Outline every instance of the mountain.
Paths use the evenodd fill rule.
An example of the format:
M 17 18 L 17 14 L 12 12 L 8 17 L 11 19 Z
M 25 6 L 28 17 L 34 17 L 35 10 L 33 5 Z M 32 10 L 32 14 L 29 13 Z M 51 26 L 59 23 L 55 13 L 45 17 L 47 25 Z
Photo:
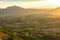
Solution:
M 42 18 L 60 18 L 60 7 L 59 7 L 55 9 L 48 10 L 39 14 L 35 14 L 36 17 L 36 15 Z
M 46 12 L 44 16 L 46 17 L 53 18 L 60 18 L 60 7 L 58 7 L 58 8 L 51 10 L 47 12 Z
M 4 13 L 3 17 L 4 15 L 7 16 L 5 15 L 12 16 L 21 16 L 23 13 L 23 15 L 27 15 L 31 17 L 35 17 L 48 18 L 55 18 L 60 17 L 60 7 L 59 7 L 55 9 L 26 9 L 21 7 L 15 6 L 12 6 L 8 7 L 4 9 L 0 9 L 0 17 L 2 13 L 3 15 Z
M 21 7 L 15 6 L 11 6 L 9 7 L 8 7 L 4 9 L 0 9 L 0 16 L 17 16 L 28 15 L 33 15 L 31 14 L 35 15 L 41 14 L 46 12 L 50 10 L 48 9 L 26 9 Z M 1 15 L 1 14 L 2 14 L 3 15 Z M 41 15 L 39 15 L 39 16 L 40 16 Z
M 13 7 L 8 7 L 5 9 L 0 9 L 0 13 L 20 13 L 24 11 L 25 11 L 25 9 L 17 6 L 11 6 Z
M 21 7 L 15 6 L 12 6 L 8 7 L 4 9 L 0 9 L 0 13 L 19 13 L 24 12 L 28 12 L 33 13 L 31 12 L 35 13 L 33 12 L 37 13 L 40 12 L 41 13 L 47 11 L 47 9 L 26 9 Z
M 9 17 L 15 16 L 14 17 L 22 16 L 22 13 L 24 15 L 28 12 L 26 11 L 28 10 L 21 7 L 15 6 L 12 6 L 8 7 L 4 9 L 0 9 L 0 17 L 10 16 Z
M 15 6 L 12 6 L 8 7 L 4 9 L 0 9 L 0 16 L 1 14 L 8 15 L 6 14 L 11 15 L 16 15 L 14 16 L 18 15 L 22 15 L 20 14 L 26 15 L 34 16 L 38 16 L 44 18 L 48 18 L 46 17 L 51 18 L 55 18 L 60 17 L 60 7 L 59 7 L 55 9 L 50 9 L 52 10 L 48 9 L 26 9 L 21 7 Z M 34 15 L 32 15 L 32 14 L 33 14 Z

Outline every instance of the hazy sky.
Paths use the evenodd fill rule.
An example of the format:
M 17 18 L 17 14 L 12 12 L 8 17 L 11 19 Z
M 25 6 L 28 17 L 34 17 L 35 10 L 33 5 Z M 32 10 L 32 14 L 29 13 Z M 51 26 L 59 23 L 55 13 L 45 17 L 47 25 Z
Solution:
M 46 8 L 50 8 L 48 9 L 53 8 L 60 7 L 60 0 L 0 0 L 0 8 L 5 8 L 9 6 L 15 6 L 13 5 L 19 6 L 25 8 L 36 8 L 34 9 L 40 8 L 44 8 L 42 9 Z
M 12 1 L 39 1 L 39 0 L 0 0 L 0 1 L 9 1 L 9 2 L 11 1 L 12 2 Z M 40 0 L 41 1 L 41 0 Z

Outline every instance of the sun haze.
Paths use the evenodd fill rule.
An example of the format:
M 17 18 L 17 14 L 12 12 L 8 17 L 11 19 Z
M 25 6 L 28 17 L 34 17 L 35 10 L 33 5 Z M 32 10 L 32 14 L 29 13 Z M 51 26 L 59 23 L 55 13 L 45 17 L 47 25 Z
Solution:
M 60 7 L 60 0 L 27 0 L 29 1 L 25 0 L 0 0 L 0 8 L 5 8 L 9 6 L 15 6 L 13 5 L 19 6 L 24 8 L 28 8 L 39 9 L 52 9 L 58 7 Z

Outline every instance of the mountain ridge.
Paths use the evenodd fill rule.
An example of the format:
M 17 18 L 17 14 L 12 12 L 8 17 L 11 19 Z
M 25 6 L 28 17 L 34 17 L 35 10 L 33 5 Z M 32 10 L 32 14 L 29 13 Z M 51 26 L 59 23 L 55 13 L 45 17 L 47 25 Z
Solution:
M 0 14 L 6 14 L 4 15 L 8 14 L 11 15 L 9 14 L 17 16 L 15 15 L 22 15 L 20 14 L 27 15 L 29 14 L 30 15 L 34 14 L 32 15 L 35 16 L 33 15 L 38 16 L 45 18 L 51 18 L 60 17 L 60 7 L 59 7 L 55 9 L 50 9 L 52 10 L 48 9 L 50 10 L 46 9 L 25 9 L 21 7 L 15 6 L 12 6 L 8 7 L 4 9 L 0 9 Z

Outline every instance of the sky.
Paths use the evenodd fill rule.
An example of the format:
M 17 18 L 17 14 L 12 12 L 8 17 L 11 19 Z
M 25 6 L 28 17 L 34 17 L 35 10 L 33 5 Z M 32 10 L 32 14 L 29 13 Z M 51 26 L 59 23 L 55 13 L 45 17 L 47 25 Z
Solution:
M 24 8 L 28 8 L 39 9 L 54 9 L 55 8 L 60 7 L 60 0 L 0 0 L 0 8 L 5 8 L 9 6 L 16 6 L 14 5 L 19 6 Z

